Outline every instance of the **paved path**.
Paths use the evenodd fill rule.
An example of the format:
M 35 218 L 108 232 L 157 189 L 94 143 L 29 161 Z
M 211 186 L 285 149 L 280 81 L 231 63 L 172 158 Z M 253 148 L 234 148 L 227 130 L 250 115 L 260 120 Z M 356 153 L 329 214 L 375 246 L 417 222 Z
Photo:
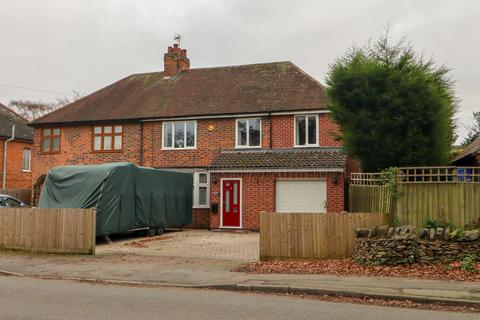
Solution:
M 125 238 L 115 241 L 113 245 L 100 245 L 95 256 L 42 255 L 0 252 L 0 270 L 40 278 L 71 279 L 82 279 L 90 281 L 118 281 L 147 284 L 153 286 L 161 285 L 195 287 L 212 287 L 232 290 L 324 294 L 335 294 L 401 298 L 419 300 L 446 300 L 460 302 L 480 303 L 480 283 L 470 283 L 378 277 L 353 277 L 329 275 L 261 274 L 248 274 L 234 271 L 243 263 L 256 260 L 258 256 L 258 233 L 241 234 L 201 231 L 172 232 L 156 238 Z
M 0 319 L 5 320 L 21 319 L 30 320 L 54 320 L 77 319 L 86 320 L 95 319 L 110 320 L 153 319 L 194 319 L 198 320 L 211 319 L 255 319 L 276 320 L 289 319 L 304 320 L 302 319 L 373 320 L 379 319 L 398 320 L 404 319 L 429 320 L 433 319 L 440 320 L 474 319 L 478 318 L 476 314 L 449 313 L 422 310 L 391 308 L 353 304 L 327 302 L 312 300 L 305 300 L 293 297 L 285 297 L 228 292 L 170 288 L 137 288 L 117 286 L 102 286 L 63 281 L 50 281 L 46 280 L 10 278 L 0 277 Z
M 323 294 L 366 295 L 370 296 L 402 298 L 418 300 L 448 300 L 462 302 L 480 303 L 480 284 L 474 283 L 377 277 L 353 277 L 329 275 L 262 274 L 249 274 L 230 271 L 239 265 L 238 261 L 206 259 L 140 256 L 132 255 L 108 255 L 97 257 L 38 255 L 28 256 L 2 254 L 0 258 L 0 270 L 36 277 L 63 279 L 85 279 L 89 281 L 120 281 L 158 285 L 198 287 L 214 287 L 232 290 L 289 292 Z
M 187 230 L 180 232 L 168 232 L 161 236 L 150 238 L 139 238 L 125 237 L 118 240 L 114 240 L 113 244 L 102 244 L 97 246 L 96 250 L 97 254 L 120 253 L 134 253 L 139 255 L 158 256 L 190 258 L 207 259 L 216 259 L 245 262 L 256 261 L 259 259 L 259 234 L 254 232 L 244 232 L 240 233 L 232 232 L 215 232 L 204 230 Z

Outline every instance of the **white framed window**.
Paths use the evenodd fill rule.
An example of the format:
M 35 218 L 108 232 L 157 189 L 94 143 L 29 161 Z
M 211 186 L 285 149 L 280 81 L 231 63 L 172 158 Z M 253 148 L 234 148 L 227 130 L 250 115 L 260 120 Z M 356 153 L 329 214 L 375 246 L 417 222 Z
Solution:
M 196 121 L 175 121 L 173 122 L 164 122 L 163 124 L 162 137 L 163 135 L 162 144 L 162 149 L 192 149 L 196 148 L 196 137 L 197 125 Z
M 23 156 L 22 171 L 26 172 L 30 172 L 31 170 L 31 150 L 29 149 L 24 149 L 23 152 Z
M 261 118 L 251 118 L 247 119 L 236 119 L 236 148 L 260 148 L 261 146 L 262 133 L 261 130 Z
M 194 181 L 193 204 L 193 208 L 209 208 L 209 173 L 205 171 L 195 171 L 194 174 Z
M 294 143 L 295 147 L 299 147 L 318 146 L 318 132 L 319 122 L 318 115 L 299 115 L 295 116 Z

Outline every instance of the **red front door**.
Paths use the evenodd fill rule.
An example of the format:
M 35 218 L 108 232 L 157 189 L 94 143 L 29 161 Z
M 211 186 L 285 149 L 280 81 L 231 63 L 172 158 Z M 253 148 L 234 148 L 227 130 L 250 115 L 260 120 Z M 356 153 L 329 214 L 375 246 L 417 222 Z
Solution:
M 241 191 L 240 189 L 241 187 L 239 178 L 234 180 L 222 180 L 222 227 L 241 227 L 240 216 L 241 218 L 241 208 L 240 203 L 241 195 L 240 197 Z

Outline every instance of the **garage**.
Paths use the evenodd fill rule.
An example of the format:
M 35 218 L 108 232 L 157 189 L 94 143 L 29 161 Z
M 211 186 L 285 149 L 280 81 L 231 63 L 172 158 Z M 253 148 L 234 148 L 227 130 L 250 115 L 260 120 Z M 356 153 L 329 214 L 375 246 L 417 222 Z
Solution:
M 327 187 L 326 180 L 276 180 L 276 212 L 327 212 Z

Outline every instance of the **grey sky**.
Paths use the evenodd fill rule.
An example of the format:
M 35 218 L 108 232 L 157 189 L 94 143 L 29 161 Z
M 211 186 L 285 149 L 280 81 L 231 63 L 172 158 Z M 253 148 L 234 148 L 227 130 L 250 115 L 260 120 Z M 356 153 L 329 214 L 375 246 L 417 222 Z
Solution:
M 163 70 L 163 54 L 177 32 L 182 34 L 182 47 L 187 48 L 192 67 L 202 67 L 286 60 L 292 61 L 323 83 L 330 63 L 354 43 L 361 44 L 380 35 L 387 24 L 391 24 L 391 36 L 395 41 L 406 35 L 416 49 L 451 67 L 461 105 L 458 115 L 461 135 L 466 133 L 461 124 L 470 124 L 472 111 L 480 109 L 480 90 L 478 82 L 480 74 L 480 18 L 480 1 L 473 0 L 451 1 L 435 0 L 409 1 L 365 0 L 337 1 L 227 0 L 185 0 L 181 1 L 139 0 L 0 0 L 0 83 L 68 93 L 74 90 L 87 94 L 132 73 Z M 0 102 L 7 103 L 12 99 L 32 99 L 53 100 L 56 95 L 11 88 L 0 85 Z

